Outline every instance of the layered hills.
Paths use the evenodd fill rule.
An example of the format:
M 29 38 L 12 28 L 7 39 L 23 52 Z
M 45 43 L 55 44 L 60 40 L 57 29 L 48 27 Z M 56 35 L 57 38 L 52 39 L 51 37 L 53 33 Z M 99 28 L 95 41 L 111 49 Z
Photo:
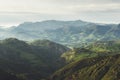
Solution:
M 27 42 L 19 40 L 15 38 L 7 38 L 9 39 L 1 40 L 0 43 L 0 65 L 1 75 L 3 78 L 4 80 L 5 76 L 7 76 L 14 80 L 14 78 L 20 80 L 67 80 L 119 80 L 120 68 L 119 70 L 120 64 L 120 41 L 98 41 L 87 46 L 83 47 L 70 49 L 64 46 L 54 42 L 52 42 L 48 40 L 36 40 L 32 42 Z
M 0 79 L 3 80 L 36 80 L 47 80 L 45 79 L 52 80 L 119 80 L 120 78 L 120 63 L 120 30 L 120 24 L 103 24 L 87 22 L 79 20 L 73 21 L 67 21 L 47 20 L 49 21 L 35 22 L 27 22 L 20 24 L 19 25 L 4 29 L 0 28 L 0 39 L 4 39 L 5 40 L 0 40 Z M 14 38 L 9 38 L 12 37 Z
M 72 45 L 77 45 L 78 43 L 83 44 L 81 43 L 92 42 L 102 40 L 106 41 L 107 40 L 119 40 L 120 38 L 119 31 L 120 33 L 120 25 L 118 24 L 103 24 L 87 22 L 79 20 L 73 21 L 63 21 L 51 20 L 47 20 L 49 21 L 35 22 L 27 22 L 17 25 L 19 26 L 14 26 L 10 28 L 6 29 L 5 30 L 4 32 L 0 31 L 1 35 L 2 35 L 1 39 L 10 37 L 14 37 L 23 40 L 27 40 L 27 41 L 31 40 L 40 39 L 46 39 L 63 44 Z
M 53 80 L 119 80 L 120 78 L 120 41 L 100 41 L 93 43 L 87 47 L 81 48 L 75 48 L 69 51 L 66 52 L 61 56 L 66 59 L 66 60 L 69 64 L 57 71 L 48 79 Z
M 68 62 L 72 62 L 77 60 L 81 60 L 87 58 L 95 57 L 98 56 L 102 56 L 111 55 L 120 54 L 120 41 L 98 41 L 93 43 L 92 43 L 89 45 L 83 47 L 75 48 L 72 49 L 64 53 L 63 53 L 61 57 L 62 57 Z

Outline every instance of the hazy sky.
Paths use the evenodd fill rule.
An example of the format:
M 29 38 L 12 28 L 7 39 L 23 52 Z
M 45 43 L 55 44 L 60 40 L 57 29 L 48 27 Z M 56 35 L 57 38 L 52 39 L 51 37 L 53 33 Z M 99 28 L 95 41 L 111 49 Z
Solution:
M 0 0 L 0 25 L 9 26 L 18 24 L 23 22 L 30 21 L 34 21 L 51 20 L 51 19 L 58 20 L 76 20 L 80 19 L 82 20 L 94 22 L 107 23 L 120 23 L 120 0 Z

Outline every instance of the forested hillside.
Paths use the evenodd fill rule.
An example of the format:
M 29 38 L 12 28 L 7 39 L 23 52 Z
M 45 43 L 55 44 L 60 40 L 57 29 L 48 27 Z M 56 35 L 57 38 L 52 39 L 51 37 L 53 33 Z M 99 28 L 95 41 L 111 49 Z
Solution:
M 70 64 L 61 69 L 54 74 L 53 75 L 50 79 L 51 80 L 119 80 L 120 78 L 120 53 L 119 55 L 99 57 L 93 58 L 84 59 Z
M 56 43 L 52 42 L 48 40 L 39 40 L 29 43 L 22 41 L 19 40 L 14 38 L 11 38 L 7 39 L 0 41 L 0 69 L 1 69 L 6 72 L 10 73 L 17 76 L 25 78 L 27 80 L 37 80 L 48 77 L 51 74 L 55 71 L 60 68 L 66 64 L 64 60 L 64 59 L 61 58 L 62 53 L 63 53 L 69 50 L 70 49 L 66 47 Z

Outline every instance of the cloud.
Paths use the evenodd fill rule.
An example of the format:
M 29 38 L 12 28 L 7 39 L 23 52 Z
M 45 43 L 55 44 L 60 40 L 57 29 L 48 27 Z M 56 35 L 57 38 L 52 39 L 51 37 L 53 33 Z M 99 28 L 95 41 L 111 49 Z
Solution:
M 26 21 L 37 21 L 49 19 L 55 19 L 70 20 L 81 19 L 90 21 L 105 22 L 117 22 L 117 24 L 120 20 L 120 15 L 119 17 L 120 11 L 120 0 L 0 0 L 0 22 L 3 23 L 20 23 Z
M 51 14 L 65 14 L 70 13 L 72 14 L 75 10 L 75 12 L 94 11 L 98 11 L 111 10 L 109 9 L 114 10 L 114 9 L 117 10 L 117 9 L 120 10 L 120 0 L 7 0 L 9 1 L 0 0 L 1 1 L 0 6 L 0 11 L 3 12 L 31 12 L 36 13 Z

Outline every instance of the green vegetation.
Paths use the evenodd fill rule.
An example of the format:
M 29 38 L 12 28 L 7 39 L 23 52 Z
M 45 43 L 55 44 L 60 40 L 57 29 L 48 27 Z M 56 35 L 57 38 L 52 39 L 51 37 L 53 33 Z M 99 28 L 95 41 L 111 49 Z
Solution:
M 50 77 L 50 80 L 119 80 L 120 78 L 120 47 L 120 41 L 100 41 L 93 43 L 88 46 L 81 48 L 75 48 L 69 51 L 66 52 L 61 56 L 66 59 L 66 60 L 69 64 L 57 71 Z
M 83 47 L 78 48 L 74 48 L 68 51 L 63 54 L 62 55 L 61 57 L 65 58 L 67 62 L 73 62 L 78 60 L 82 60 L 82 59 L 94 57 L 98 56 L 102 56 L 111 55 L 120 54 L 120 41 L 98 41 L 94 43 L 91 43 L 90 45 Z
M 120 78 L 120 54 L 112 56 L 106 56 L 102 57 L 104 56 L 101 57 L 91 58 L 80 60 L 76 62 L 74 62 L 68 65 L 61 69 L 51 76 L 50 80 L 119 80 Z
M 15 27 L 10 28 L 3 30 L 1 28 L 0 33 L 3 36 L 0 36 L 0 39 L 9 38 L 9 37 L 13 37 L 17 38 L 21 40 L 27 40 L 27 41 L 39 39 L 46 39 L 62 44 L 70 46 L 79 47 L 83 45 L 85 43 L 89 44 L 89 43 L 102 40 L 103 41 L 115 40 L 119 40 L 120 38 L 120 34 L 119 36 L 120 30 L 120 24 L 100 24 L 87 22 L 79 20 L 73 21 L 64 21 L 48 20 L 49 21 L 35 22 L 26 22 L 19 25 Z
M 38 40 L 31 42 L 27 42 L 23 41 L 13 38 L 8 38 L 10 39 L 1 40 L 0 43 L 0 65 L 1 75 L 4 79 L 4 74 L 5 76 L 9 75 L 10 77 L 12 76 L 17 80 L 46 80 L 44 79 L 53 80 L 119 80 L 120 68 L 119 69 L 120 57 L 120 41 L 98 41 L 89 45 L 82 46 L 84 47 L 70 49 L 64 46 L 54 42 L 52 42 L 48 40 Z M 4 73 L 5 71 L 5 75 Z
M 61 54 L 69 50 L 70 49 L 62 45 L 46 40 L 40 40 L 33 42 L 29 43 L 29 44 L 23 41 L 21 41 L 17 39 L 13 38 L 8 38 L 10 39 L 7 39 L 0 41 L 0 69 L 1 69 L 6 72 L 11 73 L 14 75 L 16 75 L 18 77 L 22 77 L 27 80 L 37 80 L 48 77 L 50 75 L 55 71 L 60 68 L 64 66 L 66 64 L 64 60 L 59 56 L 63 55 Z

